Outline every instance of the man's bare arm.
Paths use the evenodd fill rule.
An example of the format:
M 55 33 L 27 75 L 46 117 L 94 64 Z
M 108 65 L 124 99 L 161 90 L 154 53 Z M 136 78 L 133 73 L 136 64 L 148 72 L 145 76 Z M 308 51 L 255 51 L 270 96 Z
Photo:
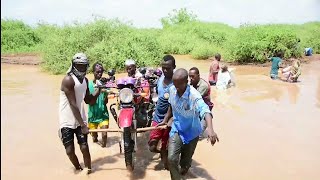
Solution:
M 163 121 L 156 126 L 159 126 L 167 124 L 171 117 L 173 116 L 172 111 L 171 105 L 170 104 L 166 115 L 165 116 Z
M 88 80 L 86 77 L 85 79 L 87 83 L 87 84 L 86 94 L 84 100 L 86 104 L 93 105 L 95 104 L 97 99 L 100 94 L 101 90 L 100 88 L 96 89 L 94 93 L 92 95 L 89 90 L 89 86 L 88 85 L 89 85 Z

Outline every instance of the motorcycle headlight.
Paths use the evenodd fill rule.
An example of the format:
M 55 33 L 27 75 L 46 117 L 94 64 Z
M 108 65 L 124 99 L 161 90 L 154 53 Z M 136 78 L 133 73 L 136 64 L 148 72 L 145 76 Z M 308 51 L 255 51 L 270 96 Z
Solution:
M 130 103 L 133 99 L 133 91 L 131 89 L 127 88 L 122 88 L 124 89 L 120 90 L 119 94 L 119 98 L 121 102 L 126 103 Z

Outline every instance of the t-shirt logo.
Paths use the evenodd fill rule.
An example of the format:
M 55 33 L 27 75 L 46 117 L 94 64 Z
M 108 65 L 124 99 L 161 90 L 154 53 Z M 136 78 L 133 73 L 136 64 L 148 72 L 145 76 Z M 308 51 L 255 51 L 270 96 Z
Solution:
M 165 99 L 169 99 L 169 93 L 165 93 L 164 96 Z

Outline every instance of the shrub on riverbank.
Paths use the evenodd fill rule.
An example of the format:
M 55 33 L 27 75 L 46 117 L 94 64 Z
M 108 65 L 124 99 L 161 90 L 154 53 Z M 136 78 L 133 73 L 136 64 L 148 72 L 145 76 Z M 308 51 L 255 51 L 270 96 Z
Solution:
M 200 22 L 193 13 L 188 13 L 186 9 L 182 9 L 162 19 L 163 29 L 139 29 L 115 20 L 96 19 L 94 22 L 83 24 L 76 23 L 63 26 L 58 26 L 47 24 L 40 24 L 33 28 L 26 25 L 22 21 L 6 20 L 1 20 L 1 49 L 2 53 L 26 52 L 41 52 L 43 61 L 42 65 L 45 69 L 56 74 L 65 72 L 69 66 L 72 56 L 77 52 L 81 51 L 87 53 L 91 63 L 99 61 L 109 68 L 114 68 L 118 70 L 123 70 L 125 59 L 131 58 L 136 59 L 139 66 L 147 66 L 158 65 L 161 58 L 164 54 L 189 54 L 196 59 L 205 59 L 219 52 L 225 61 L 235 61 L 244 63 L 249 62 L 263 62 L 266 60 L 265 55 L 271 56 L 278 51 L 284 51 L 285 58 L 294 57 L 299 57 L 303 52 L 303 48 L 308 47 L 312 47 L 315 53 L 320 53 L 320 22 L 316 22 L 299 25 L 244 25 L 238 28 L 234 28 L 224 24 L 216 23 Z
M 84 52 L 87 54 L 91 64 L 98 61 L 102 63 L 109 68 L 113 68 L 117 70 L 122 70 L 124 67 L 124 61 L 129 58 L 136 59 L 138 66 L 147 65 L 145 66 L 158 65 L 162 54 L 158 42 L 153 37 L 142 32 L 134 28 L 128 26 L 117 21 L 112 21 L 98 20 L 93 23 L 85 24 L 80 24 L 72 26 L 68 26 L 61 28 L 57 28 L 54 33 L 49 35 L 44 41 L 42 45 L 43 59 L 44 59 L 43 66 L 46 69 L 56 74 L 65 72 L 70 65 L 71 59 L 75 52 Z
M 29 26 L 25 24 L 21 21 L 13 20 L 9 20 L 5 19 L 7 20 L 1 20 L 1 52 L 11 53 L 14 52 L 29 52 L 36 51 L 37 44 L 39 44 L 40 40 L 40 39 L 35 33 L 33 29 Z

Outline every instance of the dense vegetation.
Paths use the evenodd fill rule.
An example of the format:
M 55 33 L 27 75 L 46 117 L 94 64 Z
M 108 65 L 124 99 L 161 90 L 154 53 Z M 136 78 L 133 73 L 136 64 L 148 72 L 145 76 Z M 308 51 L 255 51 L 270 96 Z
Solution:
M 163 29 L 139 29 L 118 21 L 114 20 L 97 19 L 93 22 L 84 24 L 76 23 L 63 26 L 59 26 L 42 23 L 33 28 L 20 21 L 3 19 L 1 21 L 1 53 L 37 52 L 41 54 L 43 59 L 43 67 L 47 70 L 56 74 L 65 72 L 70 63 L 71 57 L 77 52 L 85 52 L 88 56 L 91 62 L 99 61 L 108 67 L 119 70 L 123 69 L 125 59 L 132 58 L 137 60 L 139 66 L 146 66 L 157 65 L 164 54 L 190 54 L 193 58 L 200 59 L 206 59 L 218 52 L 222 54 L 224 60 L 229 61 L 236 61 L 244 63 L 249 62 L 265 62 L 265 55 L 272 55 L 278 51 L 284 52 L 285 58 L 301 56 L 305 47 L 312 47 L 315 53 L 320 53 L 320 22 L 313 22 L 300 25 L 282 25 L 277 24 L 265 25 L 243 25 L 238 28 L 234 28 L 224 24 L 204 22 L 197 20 L 197 16 L 189 12 L 185 9 L 179 9 L 161 19 Z

